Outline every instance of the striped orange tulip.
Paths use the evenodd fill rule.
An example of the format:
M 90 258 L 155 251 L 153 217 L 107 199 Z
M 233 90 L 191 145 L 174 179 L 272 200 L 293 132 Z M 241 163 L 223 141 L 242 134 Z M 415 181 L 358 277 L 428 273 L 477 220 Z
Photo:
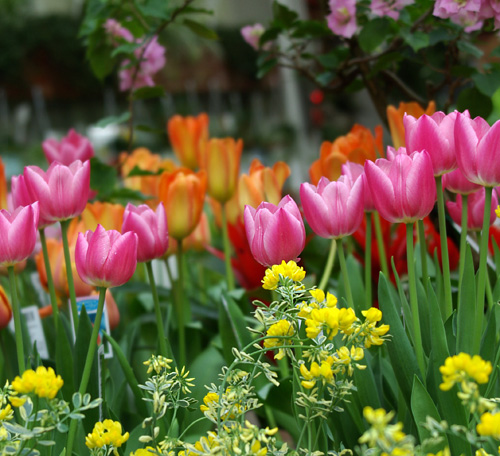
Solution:
M 0 329 L 7 327 L 12 317 L 12 310 L 11 305 L 3 287 L 0 284 Z
M 3 162 L 0 157 L 0 209 L 7 209 L 7 193 L 8 195 L 7 187 L 7 183 L 5 173 L 5 167 Z
M 208 140 L 208 129 L 209 119 L 207 114 L 202 113 L 195 117 L 190 116 L 184 117 L 177 115 L 173 116 L 167 123 L 167 132 L 175 154 L 183 166 L 193 170 L 197 168 L 199 164 L 200 147 L 203 147 L 203 143 Z
M 177 240 L 183 239 L 193 232 L 199 222 L 203 208 L 207 184 L 206 172 L 202 170 L 196 173 L 186 168 L 180 168 L 172 172 L 166 172 L 161 175 L 159 186 L 159 198 L 164 204 L 167 216 L 167 220 L 169 236 Z
M 435 101 L 430 101 L 425 111 L 419 103 L 415 102 L 400 102 L 399 106 L 396 110 L 396 107 L 392 105 L 388 105 L 386 112 L 394 148 L 405 147 L 405 129 L 403 123 L 403 118 L 405 113 L 414 117 L 417 119 L 424 114 L 431 115 L 435 112 L 436 108 Z
M 105 202 L 96 201 L 92 203 L 87 203 L 86 207 L 81 215 L 84 225 L 84 231 L 89 230 L 94 231 L 99 223 L 107 230 L 112 230 L 121 231 L 123 220 L 123 216 L 125 208 L 119 204 L 114 204 Z
M 309 170 L 311 181 L 313 185 L 317 185 L 321 177 L 326 177 L 331 181 L 335 181 L 340 177 L 342 165 L 348 161 L 361 164 L 363 165 L 366 160 L 374 160 L 384 155 L 383 152 L 382 137 L 383 133 L 381 126 L 375 127 L 375 137 L 369 129 L 359 124 L 355 124 L 347 135 L 341 136 L 332 142 L 326 141 L 322 143 L 320 151 L 320 158 L 313 163 Z

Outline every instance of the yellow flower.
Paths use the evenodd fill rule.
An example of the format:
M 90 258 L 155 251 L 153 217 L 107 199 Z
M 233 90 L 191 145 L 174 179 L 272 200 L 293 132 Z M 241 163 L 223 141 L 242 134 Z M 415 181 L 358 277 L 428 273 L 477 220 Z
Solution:
M 132 452 L 131 451 L 130 456 L 152 456 L 158 454 L 158 451 L 154 448 L 150 446 L 149 446 L 144 449 L 138 449 L 134 452 Z
M 332 369 L 333 359 L 330 355 L 326 360 L 322 361 L 320 366 L 317 362 L 313 362 L 311 366 L 309 371 L 306 367 L 304 363 L 300 365 L 300 373 L 304 379 L 301 383 L 304 388 L 309 389 L 313 388 L 317 381 L 321 380 L 323 384 L 328 383 L 334 383 L 334 377 Z
M 26 370 L 22 375 L 22 377 L 17 376 L 12 383 L 12 386 L 15 391 L 21 394 L 25 394 L 34 392 L 38 397 L 53 399 L 63 385 L 64 382 L 60 376 L 56 376 L 54 371 L 50 366 L 48 369 L 43 366 L 39 366 L 35 371 L 31 370 Z
M 440 386 L 440 389 L 446 391 L 450 390 L 454 385 L 456 383 L 470 380 L 480 384 L 487 383 L 490 374 L 492 370 L 492 366 L 489 361 L 485 361 L 479 356 L 475 354 L 472 358 L 469 354 L 461 353 L 460 354 L 447 358 L 444 365 L 440 367 L 440 371 L 443 377 L 443 382 Z
M 288 320 L 283 319 L 270 326 L 267 332 L 267 336 L 293 336 L 295 333 L 293 326 Z M 278 347 L 284 345 L 287 341 L 286 339 L 278 338 L 270 338 L 264 340 L 264 348 L 273 348 Z M 284 349 L 279 349 L 275 355 L 275 359 L 281 359 L 284 357 L 285 353 Z
M 25 403 L 27 398 L 25 397 L 20 397 L 22 398 L 11 396 L 9 399 L 10 403 L 15 407 L 20 407 Z
M 476 428 L 479 435 L 486 436 L 490 436 L 500 441 L 500 413 L 492 414 L 488 412 L 481 415 L 480 423 L 478 423 Z
M 217 404 L 219 401 L 219 396 L 218 394 L 213 392 L 208 392 L 203 399 L 204 405 L 200 405 L 200 409 L 203 413 L 210 410 L 210 405 Z
M 3 421 L 7 421 L 12 419 L 13 417 L 13 412 L 12 408 L 10 404 L 7 404 L 4 408 L 0 409 L 0 422 Z
M 497 205 L 497 207 L 495 211 L 495 212 L 498 218 L 499 217 L 500 219 L 500 205 Z
M 157 355 L 152 355 L 151 358 L 143 363 L 144 365 L 148 366 L 147 374 L 150 374 L 154 370 L 156 374 L 160 374 L 164 370 L 170 370 L 170 365 L 173 361 L 161 355 L 155 356 Z
M 476 449 L 475 456 L 492 456 L 492 455 L 488 453 L 483 448 L 481 448 L 477 450 Z M 499 448 L 499 452 L 500 454 L 500 450 Z
M 370 322 L 375 323 L 381 320 L 382 316 L 382 312 L 378 309 L 374 307 L 371 307 L 370 309 L 366 311 L 362 311 L 363 316 L 365 316 L 366 320 Z
M 440 451 L 435 454 L 431 453 L 428 453 L 427 456 L 451 456 L 450 450 L 449 447 L 445 447 L 444 449 Z M 476 456 L 480 456 L 482 455 L 478 455 L 476 451 Z
M 107 419 L 102 422 L 95 423 L 93 431 L 87 435 L 85 443 L 89 449 L 100 448 L 111 445 L 116 448 L 118 448 L 129 439 L 129 432 L 122 435 L 122 427 L 119 422 Z
M 353 361 L 359 361 L 364 358 L 364 352 L 362 348 L 358 347 L 351 346 L 351 349 L 345 346 L 344 346 L 336 351 L 337 357 L 334 363 L 338 365 L 338 369 L 335 370 L 344 373 L 346 368 L 349 376 L 352 376 L 354 371 L 352 364 Z M 358 368 L 363 369 L 367 366 L 357 365 Z
M 304 278 L 306 273 L 303 268 L 298 266 L 294 261 L 289 261 L 287 264 L 284 260 L 280 265 L 274 265 L 266 270 L 264 279 L 262 281 L 264 289 L 271 290 L 275 290 L 278 286 L 280 280 L 280 276 L 291 279 L 295 282 L 301 282 Z
M 331 340 L 337 334 L 339 326 L 339 309 L 335 307 L 329 308 L 314 309 L 311 311 L 310 318 L 306 320 L 306 335 L 310 338 L 315 338 L 323 330 L 326 337 Z
M 338 316 L 338 323 L 340 331 L 347 335 L 349 335 L 353 333 L 355 329 L 352 324 L 356 322 L 357 318 L 352 308 L 340 308 Z

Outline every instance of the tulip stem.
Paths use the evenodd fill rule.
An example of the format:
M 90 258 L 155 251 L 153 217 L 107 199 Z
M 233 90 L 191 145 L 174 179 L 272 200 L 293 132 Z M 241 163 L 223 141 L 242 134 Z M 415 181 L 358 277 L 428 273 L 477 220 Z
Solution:
M 330 278 L 335 258 L 337 244 L 335 239 L 332 239 L 331 242 L 328 256 L 324 271 L 321 280 L 319 284 L 319 289 L 324 290 L 328 283 L 329 278 Z
M 466 248 L 467 244 L 468 224 L 468 195 L 462 195 L 461 231 L 460 240 L 459 270 L 459 282 L 458 291 L 459 295 L 460 295 L 463 276 L 465 265 Z M 460 299 L 458 299 L 457 304 L 458 306 L 460 303 Z
M 45 233 L 45 228 L 40 228 L 39 231 L 42 248 L 43 255 L 48 287 L 49 291 L 56 333 L 57 334 L 59 323 L 59 312 L 52 273 L 51 268 L 47 245 Z
M 373 214 L 373 218 L 377 243 L 379 254 L 380 263 L 384 276 L 388 278 L 389 277 L 389 273 L 385 248 L 382 232 L 381 226 L 380 217 L 376 210 Z
M 183 257 L 182 244 L 182 239 L 178 239 L 177 259 L 178 277 L 178 287 L 176 287 L 176 301 L 177 313 L 179 352 L 179 367 L 182 367 L 186 365 L 186 354 L 185 331 L 185 320 L 184 316 L 186 311 L 185 306 L 189 306 L 189 302 L 185 302 L 184 291 Z
M 336 240 L 340 266 L 343 278 L 344 285 L 347 303 L 350 308 L 354 309 L 354 303 L 353 299 L 349 280 L 349 276 L 346 263 L 344 251 L 343 252 L 342 237 Z
M 25 370 L 24 347 L 23 340 L 22 327 L 21 316 L 18 297 L 17 290 L 16 279 L 14 270 L 14 266 L 8 266 L 8 272 L 11 291 L 11 297 L 15 329 L 15 337 L 19 371 L 20 376 Z
M 442 316 L 444 321 L 451 315 L 453 311 L 451 287 L 449 260 L 447 237 L 445 215 L 444 197 L 442 185 L 442 176 L 435 176 L 436 184 L 439 227 L 439 233 L 441 245 L 441 253 L 444 288 L 444 309 L 440 309 L 445 313 Z
M 474 333 L 475 337 L 474 341 L 473 354 L 479 354 L 482 332 L 484 315 L 485 293 L 486 284 L 487 264 L 489 229 L 491 209 L 492 193 L 492 187 L 485 187 L 485 200 L 483 222 L 483 227 L 481 232 L 480 251 L 480 256 L 478 273 L 475 321 Z
M 61 227 L 63 246 L 65 260 L 67 280 L 68 284 L 68 288 L 70 297 L 71 309 L 75 334 L 77 334 L 78 328 L 79 317 L 77 308 L 75 290 L 72 271 L 72 265 L 68 241 L 68 229 L 70 221 L 69 219 L 60 221 Z
M 417 221 L 418 237 L 420 250 L 421 260 L 421 272 L 422 282 L 426 285 L 428 277 L 427 258 L 427 253 L 425 235 L 425 230 L 423 221 L 422 219 Z
M 413 233 L 414 223 L 406 223 L 406 230 L 407 252 L 407 261 L 409 284 L 410 304 L 412 315 L 413 325 L 414 345 L 418 364 L 423 378 L 425 378 L 425 364 L 422 345 L 421 326 L 420 328 L 419 312 L 417 294 L 416 279 L 414 263 L 414 244 Z
M 101 322 L 105 300 L 106 291 L 106 287 L 99 287 L 99 300 L 88 349 L 83 372 L 78 392 L 82 395 L 86 392 L 89 381 L 93 363 L 95 352 L 97 348 L 97 343 Z M 78 423 L 80 421 L 72 419 L 70 425 L 68 437 L 66 454 L 71 456 Z
M 160 355 L 166 357 L 170 357 L 171 355 L 169 352 L 166 341 L 163 322 L 163 317 L 161 312 L 159 300 L 154 276 L 152 268 L 152 261 L 145 262 L 146 267 L 151 288 L 152 295 L 155 309 L 156 320 L 158 332 Z
M 371 213 L 367 212 L 365 215 L 366 221 L 365 246 L 364 270 L 365 280 L 365 309 L 369 309 L 372 304 L 372 282 L 371 278 L 372 258 L 371 250 L 372 246 L 372 228 Z
M 227 286 L 229 291 L 233 290 L 235 286 L 235 282 L 231 262 L 231 248 L 229 239 L 227 223 L 226 204 L 222 204 L 222 209 L 221 213 L 222 217 L 222 226 L 223 240 L 225 263 Z

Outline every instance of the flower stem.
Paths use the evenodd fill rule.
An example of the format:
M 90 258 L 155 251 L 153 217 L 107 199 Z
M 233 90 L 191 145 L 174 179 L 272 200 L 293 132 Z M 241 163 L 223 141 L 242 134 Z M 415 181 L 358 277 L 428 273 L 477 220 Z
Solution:
M 334 263 L 336 250 L 336 243 L 334 239 L 332 239 L 326 265 L 319 285 L 319 289 L 324 290 L 328 283 Z
M 379 254 L 380 263 L 383 273 L 385 277 L 389 277 L 389 273 L 385 248 L 382 232 L 379 213 L 375 211 L 373 214 L 373 218 L 375 229 L 377 243 Z
M 178 239 L 177 259 L 178 277 L 178 284 L 176 296 L 176 303 L 178 330 L 179 352 L 179 367 L 185 366 L 186 362 L 185 324 L 185 313 L 187 313 L 185 306 L 189 306 L 189 302 L 185 301 L 184 290 L 183 258 L 182 243 L 182 239 Z
M 451 315 L 453 310 L 452 299 L 450 275 L 449 259 L 445 218 L 444 196 L 442 186 L 442 176 L 435 176 L 436 185 L 439 226 L 439 233 L 441 245 L 441 253 L 443 274 L 444 290 L 444 307 L 441 311 L 445 313 L 442 315 L 444 321 Z
M 14 266 L 8 266 L 8 272 L 11 291 L 11 296 L 15 329 L 15 335 L 17 355 L 18 360 L 19 374 L 22 374 L 25 370 L 24 347 L 23 341 L 22 326 L 20 308 L 17 291 L 16 279 L 14 270 Z
M 97 346 L 98 335 L 99 333 L 105 300 L 106 288 L 104 287 L 99 287 L 99 298 L 98 305 L 90 340 L 86 359 L 78 392 L 82 395 L 85 394 L 89 381 L 94 357 Z M 71 455 L 78 423 L 80 421 L 72 419 L 71 422 L 68 436 L 67 447 L 67 454 Z
M 231 262 L 231 249 L 228 232 L 227 223 L 226 205 L 225 202 L 222 206 L 221 216 L 222 214 L 222 226 L 223 240 L 225 263 L 227 286 L 229 291 L 233 290 L 235 286 L 235 282 Z
M 474 333 L 475 336 L 473 350 L 473 354 L 479 354 L 484 315 L 485 291 L 486 285 L 487 263 L 490 213 L 491 209 L 492 193 L 493 189 L 490 187 L 485 187 L 485 200 L 483 222 L 483 227 L 481 232 L 480 253 L 480 258 L 479 263 L 476 302 L 476 307 Z
M 156 320 L 158 332 L 160 355 L 166 357 L 170 357 L 171 355 L 169 352 L 167 345 L 164 331 L 163 318 L 161 311 L 156 285 L 152 268 L 152 261 L 145 262 L 146 267 L 151 288 L 152 295 L 155 309 Z
M 339 261 L 342 273 L 347 302 L 350 308 L 354 309 L 354 304 L 351 290 L 345 257 L 342 244 L 342 238 L 336 239 Z
M 427 260 L 427 253 L 425 236 L 425 232 L 423 220 L 417 220 L 418 235 L 419 243 L 421 259 L 421 264 L 422 280 L 424 284 L 427 282 L 428 275 Z
M 48 252 L 46 239 L 45 232 L 45 228 L 40 228 L 39 231 L 42 248 L 43 255 L 48 287 L 49 291 L 56 333 L 57 334 L 59 323 L 59 312 L 55 290 L 54 284 Z
M 413 326 L 414 343 L 417 361 L 423 378 L 425 378 L 425 364 L 423 352 L 419 314 L 415 270 L 414 266 L 413 223 L 406 223 L 406 230 L 407 252 L 407 260 L 409 284 L 410 304 L 412 314 Z
M 365 215 L 366 219 L 365 248 L 364 268 L 365 282 L 365 309 L 369 309 L 372 304 L 372 281 L 371 277 L 372 259 L 371 251 L 372 245 L 372 228 L 371 213 L 367 212 Z
M 67 234 L 70 221 L 69 219 L 67 220 L 60 221 L 62 234 L 63 247 L 65 260 L 66 270 L 67 279 L 71 305 L 71 310 L 73 318 L 74 329 L 76 334 L 78 330 L 78 325 L 79 319 L 76 301 L 75 289 L 74 284 L 72 270 L 72 266 L 70 253 Z
M 466 248 L 467 243 L 468 225 L 468 195 L 462 195 L 462 203 L 461 226 L 460 245 L 459 268 L 459 282 L 458 291 L 460 295 L 463 276 L 465 264 Z M 460 303 L 460 300 L 457 301 Z

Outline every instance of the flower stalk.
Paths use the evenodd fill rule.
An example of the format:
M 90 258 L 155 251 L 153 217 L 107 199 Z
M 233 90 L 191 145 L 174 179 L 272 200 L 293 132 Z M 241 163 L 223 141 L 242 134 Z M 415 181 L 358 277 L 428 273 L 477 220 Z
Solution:
M 8 266 L 8 272 L 11 292 L 11 296 L 15 329 L 16 350 L 17 354 L 19 373 L 22 374 L 25 370 L 24 347 L 23 341 L 22 326 L 20 308 L 20 304 L 18 298 L 16 280 L 14 269 L 14 266 Z
M 45 228 L 40 228 L 39 231 L 42 248 L 44 263 L 46 274 L 50 298 L 53 314 L 56 333 L 57 334 L 59 323 L 59 312 L 55 290 L 54 282 L 48 252 L 45 232 Z
M 79 319 L 76 301 L 76 297 L 73 277 L 72 270 L 72 266 L 70 253 L 68 241 L 68 229 L 70 221 L 69 219 L 60 221 L 62 234 L 63 248 L 66 268 L 66 272 L 68 284 L 68 288 L 70 297 L 71 309 L 73 320 L 74 329 L 76 334 L 78 330 Z

